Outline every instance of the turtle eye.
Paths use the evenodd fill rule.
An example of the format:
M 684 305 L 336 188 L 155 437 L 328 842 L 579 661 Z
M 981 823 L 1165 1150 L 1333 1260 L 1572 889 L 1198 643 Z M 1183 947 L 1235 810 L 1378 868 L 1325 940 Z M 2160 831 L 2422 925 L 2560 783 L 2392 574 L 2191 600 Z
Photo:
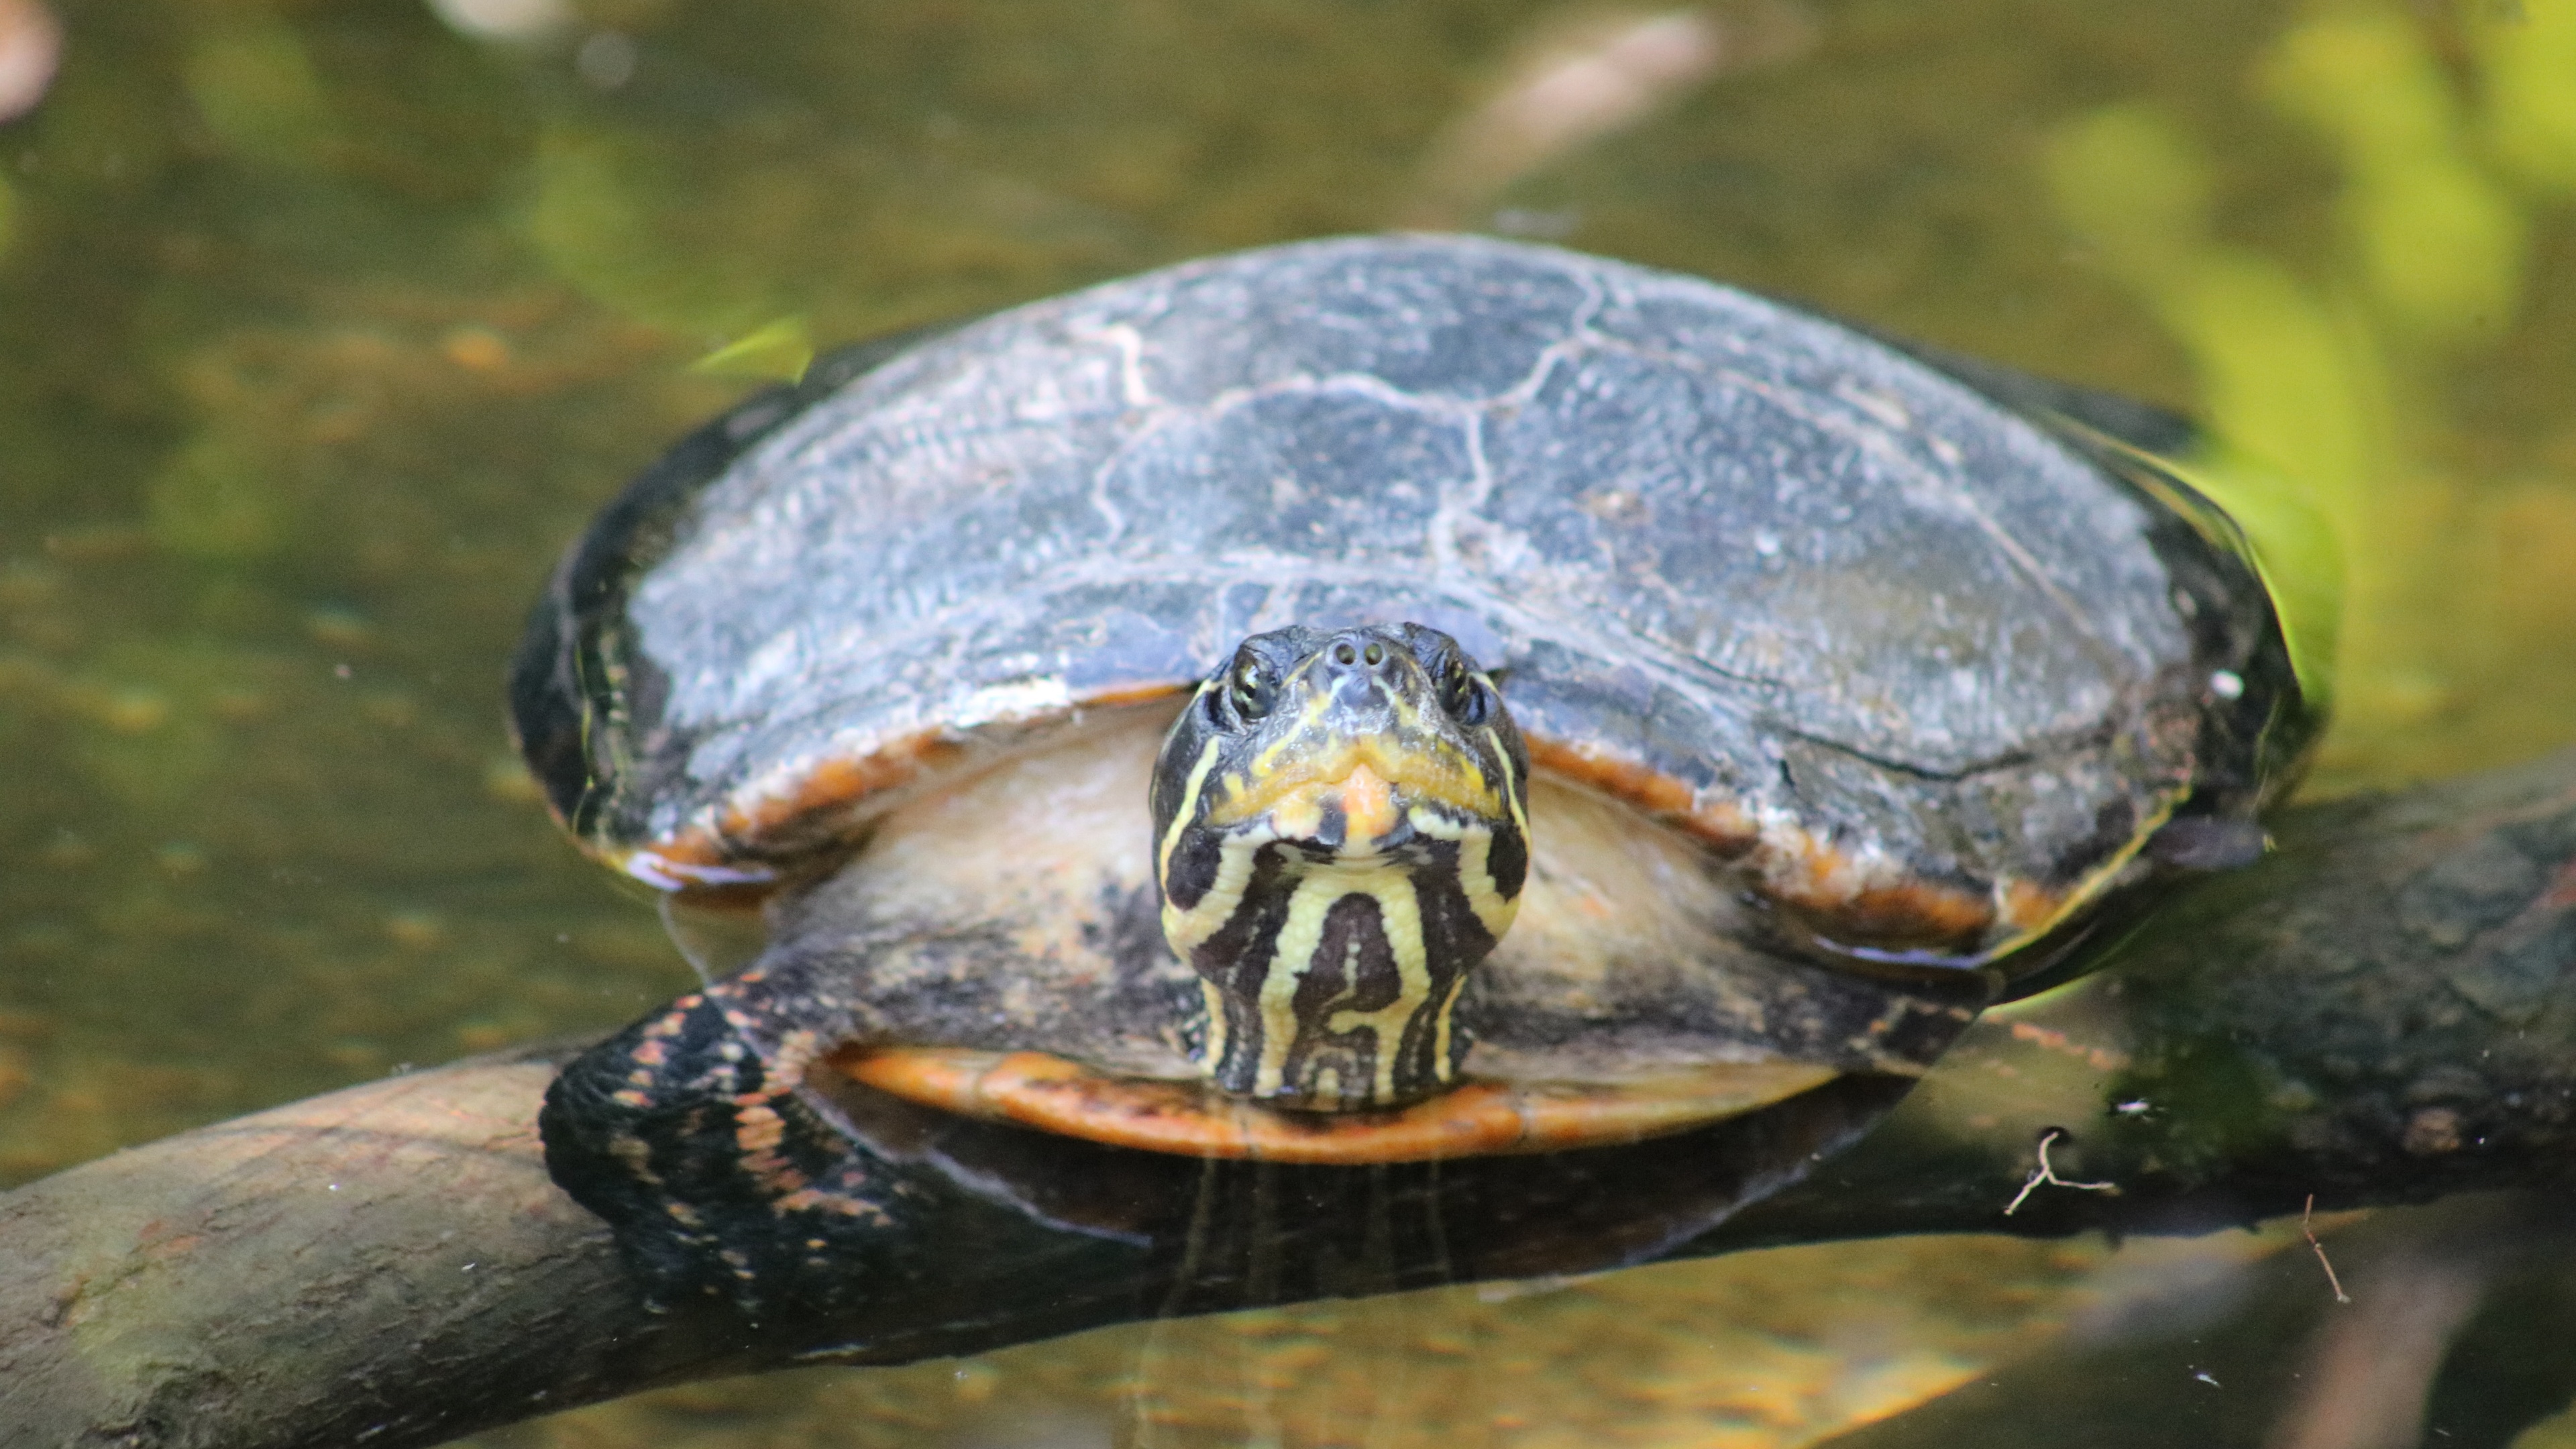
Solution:
M 1274 671 L 1259 657 L 1247 650 L 1238 653 L 1230 668 L 1226 691 L 1228 701 L 1240 719 L 1247 722 L 1259 719 L 1268 713 L 1273 704 L 1277 682 Z

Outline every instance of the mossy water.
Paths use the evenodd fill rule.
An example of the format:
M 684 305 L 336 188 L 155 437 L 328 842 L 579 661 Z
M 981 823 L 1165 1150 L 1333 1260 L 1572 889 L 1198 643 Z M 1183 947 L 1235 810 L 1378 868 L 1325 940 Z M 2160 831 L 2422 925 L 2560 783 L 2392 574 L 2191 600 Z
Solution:
M 536 807 L 499 726 L 500 666 L 552 555 L 626 475 L 804 337 L 828 341 L 1008 303 L 1190 254 L 1411 217 L 1456 124 L 1624 23 L 1535 5 L 454 4 L 61 5 L 66 60 L 43 104 L 0 134 L 0 480 L 0 1173 L 14 1181 L 184 1124 L 504 1042 L 622 1023 L 690 979 L 649 911 L 572 855 Z M 2293 501 L 2275 563 L 2340 614 L 2339 725 L 2315 786 L 2349 790 L 2513 759 L 2576 737 L 2575 225 L 2570 220 L 2569 7 L 2189 6 L 2126 14 L 2032 1 L 1716 9 L 1718 52 L 1598 135 L 1512 174 L 1455 219 L 1741 282 L 1969 352 L 2205 411 L 2235 444 L 2209 465 Z M 1488 1293 L 1103 1336 L 967 1365 L 702 1391 L 525 1431 L 531 1442 L 769 1442 L 867 1420 L 889 1435 L 1325 1442 L 1442 1423 L 1506 1443 L 1580 1436 L 1788 1442 L 1906 1404 L 2028 1349 L 2103 1287 L 2101 1249 L 1984 1244 L 1921 1255 L 1834 1252 L 1691 1267 L 1487 1303 Z M 704 371 L 696 359 L 762 334 L 773 340 Z

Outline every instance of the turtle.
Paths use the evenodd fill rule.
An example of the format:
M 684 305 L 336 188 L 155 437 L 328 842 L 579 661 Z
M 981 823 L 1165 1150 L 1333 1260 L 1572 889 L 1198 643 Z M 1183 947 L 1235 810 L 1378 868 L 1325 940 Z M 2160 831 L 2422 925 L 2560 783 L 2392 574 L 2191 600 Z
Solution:
M 886 1208 L 835 1155 L 885 1102 L 1123 1151 L 1339 1168 L 1636 1144 L 1793 1099 L 1843 1077 L 1919 1077 L 1985 1005 L 2079 967 L 2177 869 L 2244 857 L 2319 725 L 2245 535 L 2159 459 L 2191 436 L 2162 412 L 1875 335 L 1717 282 L 1518 241 L 1414 234 L 1305 241 L 1199 260 L 840 352 L 701 428 L 615 499 L 567 553 L 533 613 L 509 681 L 515 736 L 554 813 L 584 850 L 672 899 L 762 914 L 759 954 L 575 1060 L 551 1090 L 542 1123 L 555 1176 L 660 1261 L 747 1267 L 718 1196 L 786 1222 L 865 1221 Z

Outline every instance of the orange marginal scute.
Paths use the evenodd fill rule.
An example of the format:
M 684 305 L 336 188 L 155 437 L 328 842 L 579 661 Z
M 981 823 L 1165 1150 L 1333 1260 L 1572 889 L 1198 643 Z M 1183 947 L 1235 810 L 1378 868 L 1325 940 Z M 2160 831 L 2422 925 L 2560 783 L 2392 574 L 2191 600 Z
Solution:
M 1590 746 L 1531 736 L 1526 742 L 1532 767 L 1601 791 L 1675 824 L 1726 854 L 1739 854 L 1755 846 L 1759 835 L 1752 819 L 1731 800 L 1703 801 L 1690 784 L 1649 766 Z
M 1079 706 L 1088 709 L 1114 709 L 1156 702 L 1172 698 L 1194 687 L 1193 683 L 1158 682 L 1111 689 L 1084 698 Z
M 1848 943 L 1953 948 L 1979 943 L 1995 921 L 1995 907 L 1989 896 L 1958 887 L 1871 870 L 1866 863 L 1831 844 L 1801 833 L 1789 849 L 1766 852 L 1762 881 L 1768 895 L 1817 919 L 1829 932 Z
M 731 842 L 766 837 L 797 821 L 839 809 L 873 793 L 910 782 L 966 753 L 964 743 L 933 729 L 901 737 L 868 754 L 821 760 L 785 794 L 726 809 L 719 824 L 720 838 Z
M 910 784 L 957 761 L 971 749 L 967 741 L 944 729 L 930 729 L 899 737 L 870 752 L 820 761 L 782 795 L 726 806 L 714 826 L 692 825 L 665 841 L 646 845 L 655 857 L 680 866 L 720 867 L 755 853 L 744 845 L 774 838 L 804 820 L 839 812 L 871 794 Z M 1115 709 L 1168 699 L 1189 687 L 1184 683 L 1155 683 L 1113 689 L 1081 700 L 1076 708 Z
M 1814 919 L 1825 933 L 1846 943 L 1953 949 L 1978 945 L 1997 919 L 1994 901 L 1980 892 L 1874 869 L 1847 851 L 1794 827 L 1763 830 L 1743 807 L 1732 800 L 1704 798 L 1683 780 L 1593 746 L 1532 737 L 1527 743 L 1533 768 L 1600 790 L 1669 821 L 1730 857 L 1749 856 L 1762 893 Z M 2033 910 L 2038 921 L 2053 919 L 2063 900 L 2038 887 L 2027 887 L 2025 896 L 2014 901 L 2016 925 L 2021 909 Z
M 2002 921 L 2017 933 L 2026 934 L 2048 926 L 2066 912 L 2070 892 L 2064 889 L 2047 887 L 2027 880 L 2012 880 L 2005 884 L 2001 893 L 2003 898 Z

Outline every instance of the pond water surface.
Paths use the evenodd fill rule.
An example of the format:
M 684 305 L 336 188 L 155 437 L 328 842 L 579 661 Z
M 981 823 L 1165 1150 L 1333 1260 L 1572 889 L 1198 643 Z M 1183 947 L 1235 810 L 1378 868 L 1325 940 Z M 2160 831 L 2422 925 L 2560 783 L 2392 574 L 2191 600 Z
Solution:
M 2308 788 L 2341 793 L 2513 761 L 2576 738 L 2576 0 L 2282 4 L 2227 0 L 1776 0 L 1684 10 L 1453 0 L 51 0 L 65 43 L 49 92 L 0 131 L 0 1186 L 259 1105 L 519 1041 L 617 1026 L 694 981 L 647 904 L 577 857 L 549 822 L 502 729 L 499 678 L 527 607 L 563 542 L 664 443 L 816 344 L 978 311 L 1213 250 L 1401 224 L 1495 230 L 1720 278 L 1973 354 L 2198 412 L 2226 435 L 2230 476 L 2280 476 L 2308 503 L 2289 586 L 2343 601 L 2337 720 Z M 1525 1290 L 1488 1288 L 1094 1334 L 960 1364 L 802 1374 L 668 1392 L 486 1437 L 489 1445 L 1598 1443 L 1784 1445 L 1812 1442 L 2056 1352 L 2175 1284 L 2209 1283 L 2218 1324 L 2296 1228 L 2213 1241 L 2111 1246 L 1968 1239 L 1768 1252 Z M 32 0 L 0 0 L 0 50 L 42 43 Z M 2132 1401 L 2226 1390 L 2176 1372 Z M 2565 1421 L 2523 1442 L 2576 1445 Z

